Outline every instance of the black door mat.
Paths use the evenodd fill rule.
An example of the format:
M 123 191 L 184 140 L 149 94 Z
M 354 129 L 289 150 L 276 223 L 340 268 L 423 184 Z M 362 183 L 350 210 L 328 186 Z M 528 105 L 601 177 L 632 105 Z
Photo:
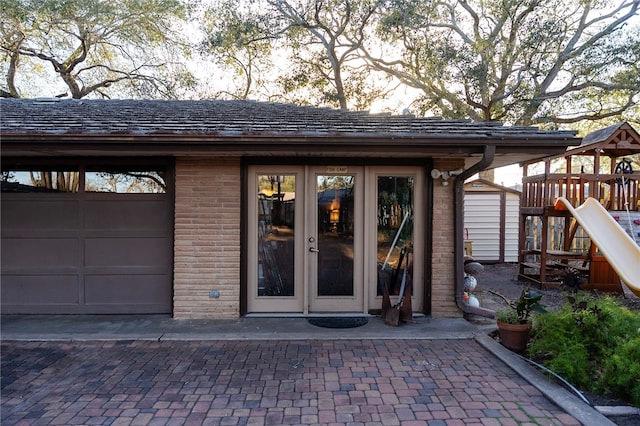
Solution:
M 368 318 L 364 317 L 312 317 L 308 319 L 309 323 L 316 326 L 327 328 L 351 328 L 358 327 L 364 325 L 368 323 Z

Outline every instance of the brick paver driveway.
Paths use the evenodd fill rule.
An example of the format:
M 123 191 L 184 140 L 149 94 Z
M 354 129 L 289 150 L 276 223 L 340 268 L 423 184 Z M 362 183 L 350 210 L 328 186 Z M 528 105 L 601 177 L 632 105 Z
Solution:
M 2 370 L 1 425 L 36 424 L 98 424 L 102 425 L 143 424 L 173 425 L 198 424 L 245 425 L 258 424 L 507 425 L 579 425 L 578 421 L 564 412 L 473 340 L 408 340 L 264 341 L 155 342 L 151 341 L 70 342 L 2 342 Z

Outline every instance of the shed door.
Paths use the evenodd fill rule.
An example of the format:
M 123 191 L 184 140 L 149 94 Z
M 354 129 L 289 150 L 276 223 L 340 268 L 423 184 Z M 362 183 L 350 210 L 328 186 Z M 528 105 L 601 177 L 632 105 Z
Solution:
M 25 170 L 5 173 L 2 184 L 2 313 L 47 314 L 99 314 L 170 313 L 172 297 L 172 204 L 166 171 L 140 170 L 133 172 L 74 171 L 64 172 L 35 172 Z M 139 176 L 153 176 L 150 181 Z

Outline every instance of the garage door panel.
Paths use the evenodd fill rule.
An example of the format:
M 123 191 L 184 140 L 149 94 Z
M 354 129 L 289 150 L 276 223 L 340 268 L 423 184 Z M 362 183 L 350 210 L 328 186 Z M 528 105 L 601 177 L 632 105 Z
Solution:
M 32 230 L 37 229 L 46 230 L 77 229 L 79 225 L 79 202 L 75 200 L 29 200 L 15 199 L 14 196 L 6 196 L 3 193 L 2 210 L 2 229 L 12 230 L 25 229 Z
M 124 300 L 145 300 L 139 304 L 151 305 L 158 305 L 169 306 L 171 301 L 171 294 L 167 292 L 157 292 L 158 283 L 167 278 L 161 275 L 95 275 L 85 277 L 85 300 L 87 304 L 107 305 L 112 304 L 122 304 Z
M 40 270 L 50 269 L 57 270 L 68 268 L 77 268 L 79 260 L 78 242 L 77 238 L 5 238 L 2 241 L 2 253 L 1 257 L 3 270 L 12 270 L 28 268 L 36 268 Z
M 134 266 L 138 267 L 147 266 L 156 266 L 166 268 L 167 262 L 171 262 L 171 253 L 167 250 L 168 244 L 166 238 L 112 238 L 108 239 L 104 238 L 98 239 L 87 239 L 85 242 L 85 266 L 90 267 L 99 267 L 106 266 L 119 267 Z
M 3 304 L 16 305 L 42 305 L 40 306 L 63 304 L 77 304 L 80 302 L 79 297 L 79 281 L 77 275 L 44 275 L 38 276 L 18 275 L 14 276 L 5 274 L 2 278 L 2 300 Z
M 139 200 L 98 201 L 94 200 L 86 202 L 84 213 L 85 228 L 89 229 L 100 230 L 133 230 L 137 232 L 142 230 L 167 231 L 167 225 L 171 223 L 172 219 L 171 212 L 167 209 L 165 200 Z

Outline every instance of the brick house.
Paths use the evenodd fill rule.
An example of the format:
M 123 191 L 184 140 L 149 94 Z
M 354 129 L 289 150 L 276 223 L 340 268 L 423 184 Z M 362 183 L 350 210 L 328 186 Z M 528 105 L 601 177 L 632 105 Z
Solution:
M 458 317 L 471 309 L 462 302 L 463 223 L 463 188 L 464 180 L 481 170 L 564 152 L 568 146 L 580 144 L 571 131 L 542 131 L 533 127 L 508 127 L 500 124 L 387 115 L 248 101 L 207 101 L 3 99 L 0 135 L 2 139 L 2 312 L 31 314 L 54 313 L 85 314 L 113 313 L 172 314 L 174 318 L 235 318 L 245 315 L 310 315 L 318 313 L 374 313 L 380 310 L 382 285 L 395 289 L 402 279 L 413 287 L 413 310 L 436 317 Z

